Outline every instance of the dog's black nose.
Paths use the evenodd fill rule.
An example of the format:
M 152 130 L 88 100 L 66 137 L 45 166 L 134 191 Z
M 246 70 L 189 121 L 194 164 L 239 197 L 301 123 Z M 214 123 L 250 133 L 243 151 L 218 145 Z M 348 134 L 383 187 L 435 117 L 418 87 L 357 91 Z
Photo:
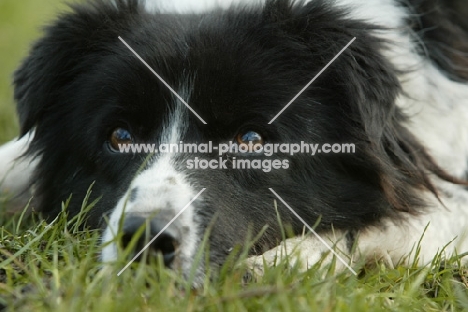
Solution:
M 146 225 L 147 227 L 139 237 L 135 247 L 135 254 L 142 250 L 146 245 L 149 242 L 157 235 L 159 235 L 151 244 L 148 248 L 150 254 L 158 253 L 162 256 L 165 266 L 169 267 L 174 261 L 178 244 L 177 231 L 170 227 L 166 229 L 161 233 L 159 232 L 169 223 L 166 221 L 159 218 L 146 219 L 146 218 L 139 216 L 130 216 L 126 216 L 123 226 L 122 244 L 125 249 L 128 246 L 139 229 Z

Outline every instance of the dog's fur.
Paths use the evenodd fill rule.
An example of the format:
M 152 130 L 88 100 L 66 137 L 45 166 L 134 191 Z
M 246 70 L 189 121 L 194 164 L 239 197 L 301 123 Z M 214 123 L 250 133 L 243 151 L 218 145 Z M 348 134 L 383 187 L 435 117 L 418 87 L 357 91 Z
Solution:
M 114 237 L 121 231 L 131 235 L 149 217 L 153 234 L 172 218 L 203 188 L 207 189 L 164 233 L 174 238 L 175 258 L 165 264 L 188 275 L 204 234 L 209 231 L 210 264 L 221 265 L 234 246 L 268 225 L 266 231 L 250 252 L 273 263 L 282 236 L 274 206 L 275 197 L 267 188 L 272 188 L 311 225 L 320 220 L 317 231 L 345 255 L 385 259 L 392 264 L 408 255 L 428 227 L 421 243 L 420 260 L 427 261 L 452 240 L 447 252 L 468 250 L 468 241 L 464 239 L 468 216 L 468 194 L 464 181 L 468 164 L 468 24 L 455 8 L 466 9 L 461 1 L 413 0 L 378 0 L 298 1 L 276 0 L 197 7 L 193 1 L 139 3 L 138 1 L 95 1 L 91 4 L 77 5 L 50 25 L 13 77 L 22 136 L 34 133 L 0 150 L 1 157 L 9 164 L 29 145 L 26 158 L 20 158 L 19 167 L 30 166 L 35 208 L 50 219 L 61 211 L 61 202 L 73 194 L 68 209 L 72 215 L 78 213 L 88 188 L 93 184 L 91 200 L 101 198 L 88 215 L 88 227 L 104 227 L 103 241 L 110 242 L 103 250 L 104 261 L 115 259 L 118 249 Z M 226 142 L 249 130 L 256 131 L 271 143 L 355 143 L 356 154 L 273 156 L 288 160 L 291 168 L 267 173 L 260 170 L 188 170 L 184 164 L 190 155 L 119 154 L 109 149 L 109 138 L 115 128 L 126 128 L 137 143 Z M 285 241 L 290 251 L 294 245 L 303 264 L 309 266 L 318 261 L 328 249 L 313 236 L 302 237 L 303 224 L 279 201 L 279 217 L 298 237 Z M 118 40 L 119 35 L 207 121 L 205 126 Z M 270 120 L 355 36 L 356 41 L 271 125 Z M 8 183 L 18 171 L 6 165 L 1 169 L 9 190 L 20 191 L 26 183 Z M 205 267 L 197 267 L 195 285 L 203 281 Z M 205 154 L 196 156 L 208 159 L 218 156 Z

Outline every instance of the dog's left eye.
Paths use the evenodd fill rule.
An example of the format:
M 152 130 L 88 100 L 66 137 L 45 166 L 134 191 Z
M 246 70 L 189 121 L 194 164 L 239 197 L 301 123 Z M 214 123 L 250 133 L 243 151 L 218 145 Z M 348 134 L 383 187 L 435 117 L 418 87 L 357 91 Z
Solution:
M 127 130 L 123 128 L 116 128 L 112 133 L 110 139 L 110 143 L 111 147 L 115 150 L 119 150 L 119 147 L 122 145 L 129 144 L 133 143 L 133 138 L 130 132 Z
M 240 145 L 247 145 L 251 142 L 253 146 L 259 145 L 263 146 L 264 142 L 264 140 L 262 136 L 258 133 L 254 131 L 246 131 L 248 132 L 243 132 L 238 134 L 236 138 L 237 143 Z

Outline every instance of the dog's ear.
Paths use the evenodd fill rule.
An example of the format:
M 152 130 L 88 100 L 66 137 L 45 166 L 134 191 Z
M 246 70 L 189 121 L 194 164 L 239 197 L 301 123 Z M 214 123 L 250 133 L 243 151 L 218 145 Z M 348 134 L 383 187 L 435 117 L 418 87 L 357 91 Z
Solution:
M 311 57 L 302 59 L 298 66 L 307 66 L 313 70 L 320 69 L 354 38 L 357 38 L 314 83 L 311 87 L 313 97 L 320 99 L 320 93 L 334 86 L 332 101 L 327 101 L 332 107 L 328 112 L 334 112 L 329 121 L 347 128 L 352 139 L 357 143 L 356 155 L 347 155 L 339 158 L 345 163 L 343 167 L 358 167 L 356 179 L 365 179 L 379 188 L 387 202 L 396 210 L 401 211 L 414 212 L 424 204 L 419 196 L 421 188 L 428 190 L 437 196 L 436 189 L 429 178 L 429 174 L 434 174 L 440 178 L 455 183 L 465 183 L 452 177 L 439 167 L 426 151 L 422 145 L 405 126 L 406 117 L 396 104 L 397 96 L 403 96 L 398 76 L 403 74 L 381 53 L 392 44 L 383 40 L 386 31 L 392 31 L 351 18 L 346 9 L 334 7 L 329 1 L 317 0 L 307 4 L 285 0 L 272 0 L 267 2 L 263 13 L 265 22 L 273 23 L 270 28 L 276 27 L 280 36 L 294 41 L 294 47 L 302 52 L 306 48 Z M 377 38 L 376 32 L 382 36 Z
M 104 47 L 111 39 L 118 44 L 118 36 L 124 32 L 133 14 L 139 14 L 141 10 L 140 0 L 121 0 L 104 2 L 99 1 L 91 3 L 71 6 L 71 12 L 63 14 L 54 23 L 44 28 L 44 36 L 34 44 L 28 56 L 14 74 L 14 96 L 17 103 L 17 109 L 20 121 L 21 135 L 25 134 L 37 125 L 48 111 L 53 111 L 55 106 L 65 99 L 60 97 L 66 92 L 66 87 L 97 61 L 101 55 L 106 53 Z

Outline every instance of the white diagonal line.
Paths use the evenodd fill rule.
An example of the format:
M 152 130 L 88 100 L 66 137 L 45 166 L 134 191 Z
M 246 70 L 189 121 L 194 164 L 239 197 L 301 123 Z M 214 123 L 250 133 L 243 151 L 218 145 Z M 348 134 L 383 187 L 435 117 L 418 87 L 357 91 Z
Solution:
M 335 56 L 318 74 L 300 91 L 283 109 L 267 124 L 271 124 L 292 104 L 312 83 L 336 60 L 354 41 L 355 41 L 356 37 L 353 37 L 353 39 Z
M 137 259 L 164 231 L 182 214 L 191 204 L 194 201 L 207 189 L 203 188 L 180 212 L 176 214 L 176 215 L 166 226 L 161 229 L 159 233 L 152 238 L 142 249 L 142 250 L 135 255 L 133 259 L 129 261 L 125 267 L 116 275 L 119 276 Z
M 202 123 L 206 125 L 207 123 L 198 115 L 196 111 L 191 108 L 182 97 L 177 94 L 170 85 L 165 82 L 162 77 L 155 72 L 139 55 L 140 54 L 136 53 L 119 35 L 119 40 L 140 60 L 160 81 L 189 109 Z
M 268 189 L 287 207 L 304 225 L 317 237 L 317 239 L 320 241 L 343 263 L 354 275 L 357 275 L 356 271 L 351 268 L 340 255 L 337 254 L 331 246 L 327 244 L 327 243 L 321 236 L 317 234 L 315 230 L 306 223 L 289 205 L 271 188 Z

